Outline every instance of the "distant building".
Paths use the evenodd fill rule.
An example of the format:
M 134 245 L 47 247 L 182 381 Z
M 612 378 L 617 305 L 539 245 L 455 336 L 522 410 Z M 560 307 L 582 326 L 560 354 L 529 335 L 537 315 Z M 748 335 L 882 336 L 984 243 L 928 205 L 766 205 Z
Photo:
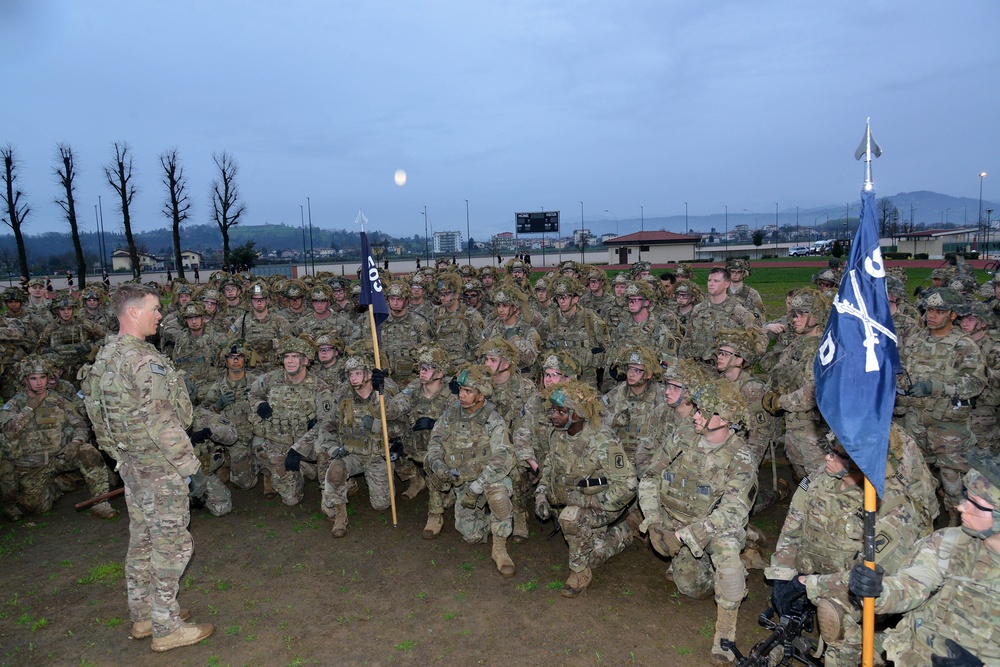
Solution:
M 202 259 L 201 253 L 189 250 L 182 250 L 181 255 L 182 265 L 185 270 L 192 270 L 196 267 L 200 266 Z
M 462 252 L 462 236 L 461 232 L 455 231 L 443 231 L 439 232 L 435 231 L 433 237 L 433 253 L 443 255 L 454 255 Z
M 890 247 L 895 247 L 898 252 L 917 254 L 926 253 L 929 259 L 943 259 L 946 253 L 961 252 L 969 252 L 982 249 L 977 235 L 980 230 L 974 227 L 958 229 L 930 229 L 895 235 L 894 237 L 880 239 L 880 244 L 883 248 Z M 991 248 L 996 246 L 991 243 Z
M 502 252 L 509 251 L 511 252 L 515 250 L 515 238 L 513 232 L 502 232 L 491 237 L 492 245 L 495 251 Z
M 132 263 L 127 249 L 118 248 L 114 250 L 112 256 L 112 271 L 132 271 Z M 156 256 L 139 251 L 138 255 L 141 270 L 164 270 L 164 261 Z
M 640 260 L 658 264 L 673 262 L 690 261 L 695 259 L 695 249 L 700 240 L 700 235 L 686 235 L 663 231 L 644 231 L 617 237 L 605 242 L 608 252 L 608 264 L 628 265 Z

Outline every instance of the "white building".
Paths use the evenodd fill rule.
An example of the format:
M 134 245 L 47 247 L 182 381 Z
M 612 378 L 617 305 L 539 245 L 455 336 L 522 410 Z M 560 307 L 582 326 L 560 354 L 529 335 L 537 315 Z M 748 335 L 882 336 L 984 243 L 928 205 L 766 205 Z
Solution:
M 439 232 L 435 231 L 433 235 L 433 251 L 435 254 L 450 255 L 454 255 L 462 251 L 462 236 L 461 232 L 455 231 L 443 231 Z

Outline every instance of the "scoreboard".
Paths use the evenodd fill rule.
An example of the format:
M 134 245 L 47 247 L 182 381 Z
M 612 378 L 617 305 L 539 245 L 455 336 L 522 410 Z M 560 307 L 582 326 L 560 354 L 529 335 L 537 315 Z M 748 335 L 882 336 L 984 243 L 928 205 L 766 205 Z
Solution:
M 515 214 L 516 230 L 518 234 L 559 232 L 559 211 L 551 211 L 549 212 L 524 212 Z

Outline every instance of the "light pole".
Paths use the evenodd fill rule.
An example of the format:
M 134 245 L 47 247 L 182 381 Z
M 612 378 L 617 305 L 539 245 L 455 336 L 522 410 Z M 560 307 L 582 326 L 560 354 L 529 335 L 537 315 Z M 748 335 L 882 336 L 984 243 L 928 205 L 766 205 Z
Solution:
M 423 207 L 423 215 L 425 222 L 425 265 L 430 267 L 429 256 L 428 229 L 427 212 L 427 207 L 425 204 Z
M 778 250 L 778 233 L 779 227 L 778 222 L 779 206 L 777 202 L 775 204 L 775 240 L 774 244 L 776 255 Z
M 609 213 L 615 218 L 616 224 L 616 237 L 619 236 L 619 221 L 615 213 L 609 209 L 605 209 L 604 212 Z
M 987 213 L 987 217 L 985 230 L 986 244 L 984 248 L 984 254 L 988 259 L 989 243 L 990 236 L 991 230 L 991 215 L 994 209 L 990 208 L 985 209 Z
M 728 257 L 728 205 L 725 205 L 725 250 L 724 255 Z
M 644 231 L 644 206 L 640 206 L 641 219 L 640 236 L 638 240 L 638 261 L 642 260 L 641 254 L 642 242 L 642 238 Z
M 689 230 L 688 215 L 688 202 L 685 202 L 685 235 L 687 235 Z
M 307 197 L 307 215 L 309 223 L 309 246 L 312 270 L 312 274 L 315 278 L 316 273 L 315 262 L 315 255 L 313 237 L 313 227 L 311 217 L 311 201 L 310 197 Z
M 108 255 L 106 251 L 105 238 L 103 219 L 103 213 L 102 198 L 99 194 L 99 202 L 98 206 L 100 214 L 100 234 L 101 244 L 103 251 L 104 260 L 102 260 L 102 274 L 105 269 L 105 262 L 109 261 Z
M 467 212 L 467 240 L 468 262 L 471 266 L 471 244 L 469 241 L 471 237 L 470 225 L 469 208 L 469 200 L 465 199 L 466 206 Z
M 303 253 L 303 260 L 304 268 L 307 268 L 308 264 L 308 257 L 306 244 L 304 206 L 300 205 L 300 217 L 302 237 Z
M 584 229 L 584 202 L 580 201 L 581 209 L 581 234 L 580 241 L 581 263 L 585 263 L 585 259 L 584 255 L 586 243 L 586 237 Z
M 983 221 L 982 218 L 983 206 L 982 208 L 983 190 L 983 183 L 986 176 L 987 176 L 987 172 L 983 171 L 979 173 L 980 182 L 979 205 L 979 209 L 977 221 L 977 228 L 982 226 Z

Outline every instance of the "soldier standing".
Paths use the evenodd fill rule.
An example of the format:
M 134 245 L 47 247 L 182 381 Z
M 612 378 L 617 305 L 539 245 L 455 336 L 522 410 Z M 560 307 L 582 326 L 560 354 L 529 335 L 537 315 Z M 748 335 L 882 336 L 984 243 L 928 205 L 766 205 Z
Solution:
M 492 532 L 492 558 L 502 576 L 512 577 L 517 570 L 506 549 L 506 542 L 512 531 L 512 482 L 509 476 L 516 461 L 508 429 L 503 418 L 487 400 L 493 391 L 491 372 L 486 366 L 468 365 L 460 370 L 455 380 L 459 386 L 458 401 L 449 405 L 433 427 L 424 468 L 433 474 L 427 479 L 440 494 L 430 494 L 429 513 L 443 515 L 444 505 L 437 505 L 445 495 L 455 494 L 455 526 L 468 544 L 484 543 Z
M 191 286 L 183 283 L 175 286 L 172 291 L 173 300 L 170 305 L 170 312 L 165 315 L 160 326 L 159 349 L 166 354 L 170 354 L 178 336 L 185 330 L 183 319 L 180 314 L 184 307 L 192 301 L 194 291 Z
M 569 547 L 569 568 L 571 572 L 561 591 L 563 597 L 577 597 L 588 587 L 593 577 L 592 570 L 629 546 L 633 538 L 627 523 L 612 526 L 635 496 L 637 482 L 631 461 L 612 431 L 601 426 L 600 403 L 594 387 L 577 381 L 555 384 L 543 392 L 543 397 L 551 406 L 548 455 L 543 465 L 540 482 L 535 493 L 535 513 L 544 522 L 557 510 L 559 524 Z
M 313 340 L 323 333 L 334 332 L 348 342 L 358 338 L 357 328 L 348 314 L 342 310 L 335 311 L 331 309 L 331 298 L 330 289 L 323 285 L 317 285 L 310 290 L 309 295 L 312 311 L 298 318 L 292 326 L 292 332 L 294 336 L 305 334 Z
M 438 281 L 436 291 L 441 303 L 434 311 L 432 326 L 433 340 L 447 352 L 453 364 L 457 366 L 467 363 L 482 341 L 482 333 L 486 325 L 479 313 L 462 305 L 457 292 L 462 288 L 460 278 L 452 272 L 446 272 Z
M 269 303 L 270 291 L 267 285 L 261 281 L 256 281 L 249 287 L 249 308 L 236 315 L 229 330 L 230 335 L 242 341 L 244 349 L 250 355 L 246 360 L 250 367 L 271 370 L 278 366 L 274 349 L 275 343 L 289 335 L 291 326 L 284 317 L 271 312 Z
M 517 350 L 519 357 L 518 364 L 522 372 L 528 373 L 537 360 L 541 341 L 539 334 L 529 321 L 522 316 L 528 309 L 528 296 L 511 284 L 507 283 L 498 288 L 492 295 L 496 315 L 484 333 L 485 339 L 500 338 L 508 341 Z
M 410 293 L 409 287 L 404 280 L 394 280 L 384 285 L 389 314 L 380 327 L 382 342 L 380 348 L 388 360 L 388 367 L 394 380 L 398 385 L 403 386 L 417 377 L 416 358 L 417 351 L 431 340 L 430 326 L 424 318 L 409 311 L 408 304 Z M 372 340 L 369 320 L 365 319 L 360 338 L 367 341 Z
M 976 400 L 970 416 L 970 427 L 981 446 L 990 448 L 995 452 L 1000 451 L 1000 430 L 997 425 L 997 412 L 1000 407 L 1000 336 L 995 328 L 990 327 L 995 319 L 989 306 L 981 302 L 974 302 L 964 305 L 960 310 L 959 323 L 962 331 L 975 341 L 980 348 L 984 358 L 987 383 L 986 387 Z
M 54 367 L 38 355 L 31 355 L 19 363 L 19 374 L 23 390 L 0 408 L 0 431 L 5 437 L 3 459 L 7 459 L 4 472 L 3 513 L 14 522 L 22 517 L 18 504 L 31 514 L 43 514 L 49 511 L 60 494 L 54 480 L 58 475 L 77 470 L 82 472 L 92 497 L 107 493 L 109 489 L 109 472 L 100 453 L 88 442 L 89 434 L 86 422 L 76 411 L 71 402 L 48 387 L 50 377 L 55 377 Z M 106 501 L 91 507 L 91 513 L 99 518 L 108 519 L 117 517 L 119 513 Z
M 791 299 L 791 322 L 796 336 L 782 353 L 771 374 L 769 392 L 763 396 L 762 407 L 776 417 L 784 412 L 785 432 L 785 450 L 798 480 L 824 464 L 824 445 L 822 441 L 828 429 L 816 405 L 815 392 L 814 360 L 832 303 L 825 294 L 815 289 L 805 288 L 798 291 Z
M 574 278 L 564 275 L 553 280 L 551 288 L 557 305 L 543 320 L 539 328 L 539 334 L 545 347 L 558 349 L 563 348 L 575 359 L 582 369 L 581 380 L 599 387 L 598 369 L 603 377 L 604 363 L 604 355 L 610 342 L 606 324 L 594 311 L 579 305 L 582 289 L 578 281 Z
M 197 401 L 202 401 L 209 386 L 215 379 L 217 357 L 222 341 L 216 329 L 205 324 L 206 311 L 201 302 L 191 302 L 181 311 L 180 316 L 186 328 L 178 335 L 170 356 L 177 368 L 187 373 L 187 378 L 196 388 Z
M 962 473 L 968 470 L 965 454 L 977 441 L 969 426 L 973 401 L 986 387 L 985 365 L 982 353 L 976 343 L 955 326 L 958 311 L 965 302 L 958 293 L 946 288 L 938 288 L 925 292 L 924 301 L 926 327 L 911 335 L 900 350 L 900 358 L 904 371 L 900 376 L 896 408 L 897 417 L 902 411 L 902 426 L 922 449 L 932 469 L 936 468 L 941 482 L 946 508 L 950 516 L 950 525 L 959 525 L 957 506 L 961 501 Z
M 125 570 L 132 627 L 130 637 L 140 639 L 153 635 L 152 650 L 160 652 L 195 644 L 214 633 L 213 624 L 183 624 L 185 614 L 176 601 L 180 579 L 193 553 L 193 542 L 187 527 L 190 519 L 188 489 L 185 479 L 202 469 L 186 432 L 192 421 L 192 406 L 182 378 L 169 361 L 144 340 L 155 333 L 161 317 L 159 296 L 151 286 L 124 283 L 112 295 L 112 306 L 120 323 L 120 333 L 109 337 L 82 383 L 87 408 L 100 448 L 115 459 L 124 484 L 129 516 L 130 538 Z
M 736 298 L 746 309 L 752 313 L 757 326 L 762 326 L 765 320 L 765 313 L 763 301 L 758 291 L 743 282 L 751 273 L 750 264 L 747 259 L 730 257 L 725 264 L 730 274 L 731 283 L 729 290 L 730 295 Z
M 728 294 L 731 283 L 728 269 L 717 267 L 710 270 L 707 283 L 708 298 L 694 307 L 681 346 L 681 355 L 715 365 L 716 344 L 715 337 L 716 332 L 723 329 L 746 328 L 754 324 L 754 316 L 738 299 Z M 675 287 L 675 295 L 679 294 Z

